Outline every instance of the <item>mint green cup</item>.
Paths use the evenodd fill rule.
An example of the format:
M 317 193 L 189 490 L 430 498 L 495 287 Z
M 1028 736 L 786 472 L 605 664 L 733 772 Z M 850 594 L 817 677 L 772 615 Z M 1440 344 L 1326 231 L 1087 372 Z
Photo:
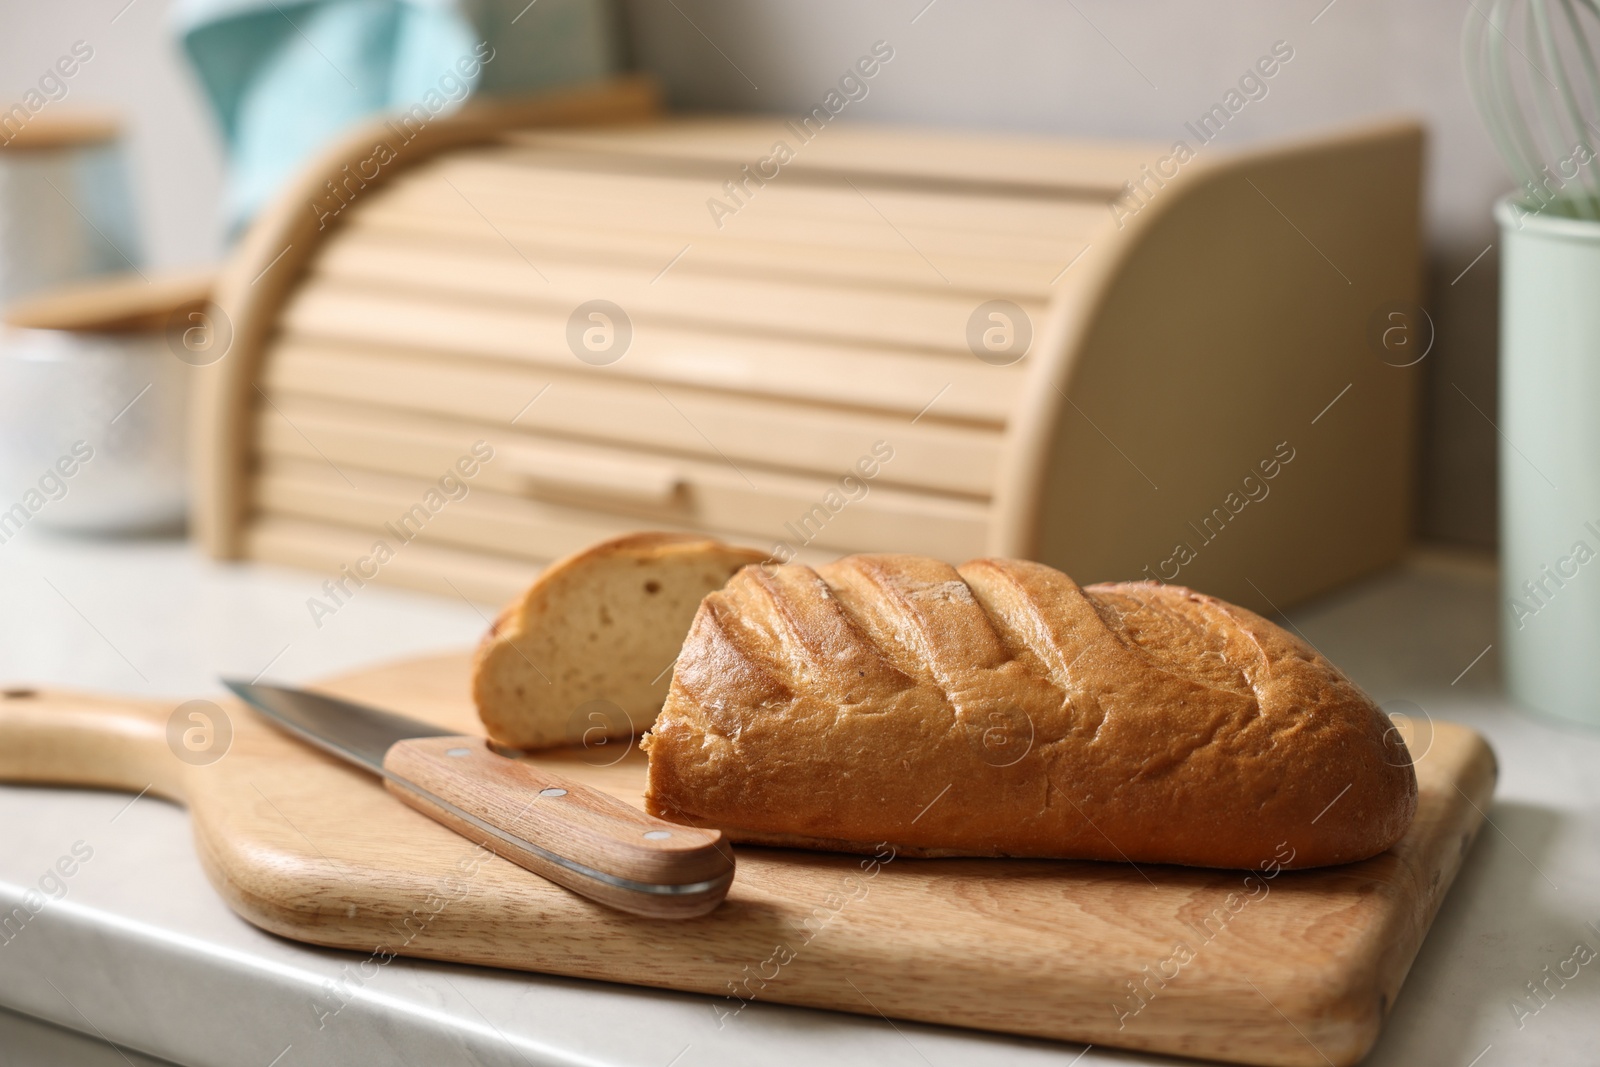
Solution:
M 1577 217 L 1571 204 L 1553 203 L 1540 210 L 1521 197 L 1506 197 L 1494 208 L 1502 236 L 1500 443 L 1503 649 L 1509 695 L 1524 709 L 1600 727 L 1600 222 Z

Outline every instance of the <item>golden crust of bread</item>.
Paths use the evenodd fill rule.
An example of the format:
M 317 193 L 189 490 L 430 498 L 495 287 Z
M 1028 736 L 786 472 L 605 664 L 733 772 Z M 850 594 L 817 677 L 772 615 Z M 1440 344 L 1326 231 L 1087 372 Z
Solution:
M 525 749 L 630 738 L 648 727 L 660 709 L 668 684 L 666 670 L 678 651 L 702 596 L 720 587 L 738 568 L 763 559 L 763 553 L 692 534 L 645 532 L 606 540 L 549 565 L 526 591 L 500 613 L 474 652 L 472 696 L 489 735 L 502 744 Z
M 701 604 L 675 671 L 665 707 L 644 743 L 650 755 L 646 808 L 662 818 L 725 829 L 736 842 L 866 851 L 885 841 L 906 854 L 1076 858 L 1245 868 L 1275 861 L 1298 868 L 1353 861 L 1381 852 L 1402 837 L 1416 810 L 1416 779 L 1405 743 L 1373 701 L 1305 642 L 1249 611 L 1178 586 L 1134 582 L 1078 587 L 1068 576 L 1039 563 L 984 558 L 957 568 L 922 557 L 861 554 L 814 569 L 799 565 L 747 567 Z

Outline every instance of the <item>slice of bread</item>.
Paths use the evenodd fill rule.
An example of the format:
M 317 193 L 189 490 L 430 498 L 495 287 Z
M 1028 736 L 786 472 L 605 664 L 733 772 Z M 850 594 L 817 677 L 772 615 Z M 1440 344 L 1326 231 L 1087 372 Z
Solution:
M 667 695 L 676 658 L 704 595 L 721 588 L 738 569 L 765 560 L 766 554 L 693 534 L 637 533 L 602 542 L 550 565 L 521 597 L 505 607 L 480 643 L 474 659 L 472 695 L 488 734 L 498 743 L 521 750 L 638 736 L 652 725 Z

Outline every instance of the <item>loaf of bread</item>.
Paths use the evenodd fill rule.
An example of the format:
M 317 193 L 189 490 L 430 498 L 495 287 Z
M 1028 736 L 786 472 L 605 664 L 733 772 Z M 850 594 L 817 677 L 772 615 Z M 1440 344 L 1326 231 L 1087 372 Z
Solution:
M 602 542 L 550 565 L 523 595 L 503 610 L 479 645 L 474 659 L 472 689 L 478 712 L 491 738 L 506 746 L 527 749 L 628 738 L 648 728 L 661 708 L 669 683 L 670 671 L 703 596 L 721 587 L 737 569 L 765 558 L 760 551 L 728 545 L 699 535 L 643 532 Z
M 661 818 L 724 829 L 736 842 L 867 852 L 887 843 L 908 855 L 1049 857 L 1245 868 L 1294 857 L 1283 866 L 1308 867 L 1358 860 L 1388 849 L 1405 833 L 1416 808 L 1416 779 L 1406 746 L 1381 709 L 1308 644 L 1249 611 L 1177 586 L 1135 582 L 1078 587 L 1067 575 L 1038 563 L 984 558 L 957 568 L 925 557 L 858 554 L 818 568 L 795 565 L 748 567 L 701 604 L 674 673 L 665 708 L 644 743 L 649 755 L 647 808 Z

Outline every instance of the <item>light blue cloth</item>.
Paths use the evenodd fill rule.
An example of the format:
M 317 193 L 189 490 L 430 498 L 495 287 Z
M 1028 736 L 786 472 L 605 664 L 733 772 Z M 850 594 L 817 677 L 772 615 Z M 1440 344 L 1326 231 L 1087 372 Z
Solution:
M 510 9 L 495 0 L 180 0 L 172 11 L 174 28 L 220 123 L 229 164 L 223 211 L 230 232 L 237 232 L 306 161 L 354 124 L 379 113 L 400 113 L 421 104 L 435 117 L 452 110 L 480 86 L 499 92 L 526 91 L 553 84 L 598 79 L 615 69 L 615 31 L 609 0 L 544 0 Z

